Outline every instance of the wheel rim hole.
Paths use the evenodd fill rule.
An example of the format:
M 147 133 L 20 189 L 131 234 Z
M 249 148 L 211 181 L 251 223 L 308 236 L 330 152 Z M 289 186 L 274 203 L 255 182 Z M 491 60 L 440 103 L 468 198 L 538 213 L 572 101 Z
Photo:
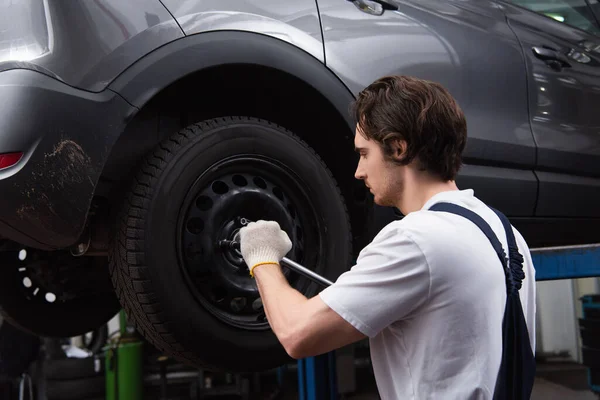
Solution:
M 256 319 L 258 323 L 259 322 L 267 322 L 266 314 L 263 312 L 264 313 L 259 314 Z
M 201 233 L 204 228 L 204 223 L 202 219 L 198 218 L 191 218 L 187 223 L 187 228 L 189 232 L 193 234 L 197 234 Z
M 25 277 L 22 282 L 23 282 L 23 284 L 26 288 L 30 288 L 32 286 L 32 282 L 30 278 L 29 277 Z
M 237 186 L 242 187 L 247 186 L 248 182 L 246 178 L 244 176 L 240 175 L 234 175 L 232 178 L 232 182 Z
M 206 196 L 201 196 L 197 199 L 196 204 L 197 208 L 201 210 L 202 211 L 206 211 L 213 207 L 213 203 L 212 199 Z
M 23 250 L 20 250 L 19 255 L 18 257 L 20 261 L 24 261 L 27 257 L 27 251 L 25 249 L 21 249 Z
M 54 303 L 56 300 L 56 295 L 50 292 L 47 292 L 45 296 L 46 301 L 50 303 Z
M 224 287 L 217 287 L 213 289 L 213 295 L 216 302 L 222 302 L 225 298 L 227 293 Z
M 232 299 L 230 303 L 231 309 L 235 312 L 240 312 L 245 308 L 247 303 L 247 299 L 244 297 L 237 297 Z
M 252 309 L 255 311 L 261 310 L 263 307 L 262 300 L 260 297 L 253 301 L 252 305 Z
M 215 181 L 212 185 L 212 189 L 214 193 L 221 195 L 226 193 L 230 190 L 228 186 L 225 182 L 221 181 Z
M 278 199 L 282 201 L 284 200 L 284 196 L 283 192 L 280 188 L 276 187 L 274 187 L 272 191 L 273 191 L 273 193 Z
M 258 177 L 254 177 L 253 180 L 254 184 L 260 188 L 262 189 L 266 189 L 267 188 L 267 184 L 266 183 L 262 178 Z

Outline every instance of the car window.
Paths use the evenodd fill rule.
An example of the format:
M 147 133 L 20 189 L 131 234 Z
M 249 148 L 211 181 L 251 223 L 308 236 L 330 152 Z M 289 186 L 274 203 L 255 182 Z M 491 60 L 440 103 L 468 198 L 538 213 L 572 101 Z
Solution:
M 595 7 L 597 12 L 600 12 L 598 0 L 510 0 L 512 3 L 531 10 L 555 20 L 600 36 L 600 31 L 598 24 L 591 7 Z M 590 3 L 589 7 L 587 2 Z

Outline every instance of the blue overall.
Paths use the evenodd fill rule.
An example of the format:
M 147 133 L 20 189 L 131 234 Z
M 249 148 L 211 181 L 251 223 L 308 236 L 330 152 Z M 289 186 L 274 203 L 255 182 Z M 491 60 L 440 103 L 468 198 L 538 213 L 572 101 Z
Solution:
M 429 209 L 433 211 L 449 212 L 466 218 L 478 226 L 489 239 L 501 262 L 504 270 L 507 292 L 507 298 L 503 321 L 503 349 L 501 363 L 493 399 L 498 400 L 510 399 L 515 400 L 521 400 L 530 399 L 535 376 L 536 367 L 534 355 L 531 348 L 528 330 L 524 316 L 518 290 L 521 288 L 521 284 L 524 277 L 523 266 L 523 257 L 519 252 L 511 226 L 507 218 L 500 212 L 490 207 L 498 216 L 502 222 L 506 233 L 509 253 L 508 263 L 503 247 L 491 228 L 479 215 L 463 207 L 449 203 L 437 203 Z

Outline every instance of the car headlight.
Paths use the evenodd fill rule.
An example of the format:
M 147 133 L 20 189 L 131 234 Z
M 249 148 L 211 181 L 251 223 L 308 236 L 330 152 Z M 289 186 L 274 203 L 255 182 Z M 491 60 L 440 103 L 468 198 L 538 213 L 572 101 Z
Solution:
M 11 61 L 30 61 L 40 57 L 52 51 L 53 40 L 47 13 L 47 0 L 0 0 L 0 62 Z

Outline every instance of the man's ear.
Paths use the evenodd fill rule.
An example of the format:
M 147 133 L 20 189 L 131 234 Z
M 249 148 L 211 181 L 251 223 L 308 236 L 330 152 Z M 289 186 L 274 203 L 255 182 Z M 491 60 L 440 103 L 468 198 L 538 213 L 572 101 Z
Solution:
M 393 150 L 392 156 L 396 161 L 400 161 L 404 159 L 406 155 L 407 149 L 407 145 L 406 141 L 398 139 L 394 139 L 390 144 Z

